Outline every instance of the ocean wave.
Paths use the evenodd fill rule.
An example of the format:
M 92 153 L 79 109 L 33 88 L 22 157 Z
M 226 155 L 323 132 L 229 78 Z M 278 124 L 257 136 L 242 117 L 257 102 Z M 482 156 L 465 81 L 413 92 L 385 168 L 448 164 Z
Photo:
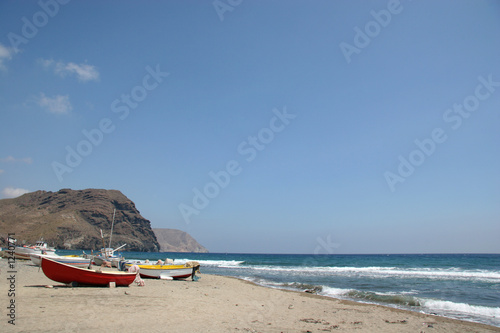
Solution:
M 421 302 L 419 298 L 410 295 L 402 294 L 384 294 L 372 292 L 353 290 L 348 293 L 347 296 L 357 299 L 365 300 L 374 302 L 379 303 L 385 303 L 399 305 L 409 306 L 413 307 L 417 307 L 421 306 Z
M 391 277 L 402 278 L 415 278 L 436 279 L 483 280 L 489 282 L 500 282 L 500 272 L 489 270 L 466 270 L 458 268 L 411 268 L 383 267 L 314 267 L 292 266 L 268 266 L 262 265 L 258 266 L 244 265 L 240 265 L 236 268 L 241 269 L 247 269 L 261 271 L 269 271 L 295 273 L 299 274 L 302 273 L 312 274 L 348 276 L 359 276 L 379 278 Z
M 436 311 L 449 313 L 460 314 L 468 316 L 471 315 L 480 316 L 490 318 L 496 318 L 500 319 L 500 307 L 491 307 L 472 305 L 464 303 L 457 303 L 449 301 L 436 300 L 428 299 L 422 299 L 422 306 L 427 309 L 432 311 Z
M 223 268 L 231 268 L 240 265 L 244 263 L 244 261 L 230 260 L 208 260 L 192 259 L 188 259 L 184 258 L 182 259 L 175 259 L 175 263 L 182 264 L 189 261 L 193 261 L 193 260 L 198 262 L 203 266 L 215 266 Z
M 260 278 L 244 278 L 244 279 L 263 286 L 280 289 L 285 289 L 299 291 L 305 291 L 319 294 L 319 295 L 343 299 L 348 299 L 380 304 L 381 303 L 397 305 L 414 306 L 421 306 L 421 301 L 416 297 L 410 295 L 415 292 L 407 292 L 395 293 L 391 292 L 387 293 L 379 293 L 367 291 L 363 291 L 352 289 L 338 288 L 322 285 L 316 285 L 312 284 L 295 282 L 291 283 L 283 283 L 275 282 Z
M 489 325 L 500 326 L 500 307 L 493 307 L 474 305 L 449 301 L 437 300 L 412 296 L 413 292 L 404 292 L 398 293 L 394 292 L 382 293 L 349 289 L 333 288 L 323 286 L 323 290 L 320 294 L 326 296 L 343 299 L 349 299 L 358 301 L 413 309 L 418 308 L 423 312 L 442 315 L 453 318 L 467 320 L 479 321 Z
M 321 295 L 333 297 L 338 298 L 348 298 L 356 300 L 367 301 L 373 303 L 382 303 L 415 307 L 421 306 L 421 302 L 419 298 L 411 296 L 411 292 L 393 293 L 395 292 L 387 293 L 380 293 L 367 291 L 363 291 L 352 289 L 343 289 L 339 288 L 323 287 L 323 292 L 322 290 Z
M 311 292 L 316 293 L 322 292 L 324 286 L 320 286 L 312 284 L 304 283 L 295 282 L 291 283 L 285 283 L 281 284 L 281 287 L 288 289 L 303 291 L 307 291 Z
M 336 298 L 345 296 L 350 292 L 354 290 L 352 289 L 335 288 L 333 287 L 323 286 L 322 290 L 321 295 L 325 296 L 334 297 Z
M 322 294 L 323 288 L 330 288 L 325 286 L 296 282 L 287 283 L 270 281 L 264 278 L 256 277 L 242 277 L 243 280 L 249 281 L 256 284 L 266 287 L 278 289 L 283 289 L 296 291 L 316 293 Z

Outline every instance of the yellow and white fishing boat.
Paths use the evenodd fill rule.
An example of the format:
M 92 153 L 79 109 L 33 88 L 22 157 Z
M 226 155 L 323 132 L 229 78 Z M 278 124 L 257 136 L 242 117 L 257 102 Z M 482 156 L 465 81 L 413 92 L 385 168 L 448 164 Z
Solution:
M 125 263 L 126 268 L 136 265 L 139 267 L 139 272 L 141 277 L 145 278 L 166 279 L 184 279 L 190 277 L 194 280 L 195 274 L 199 269 L 200 265 L 196 262 L 189 262 L 183 265 L 160 265 Z

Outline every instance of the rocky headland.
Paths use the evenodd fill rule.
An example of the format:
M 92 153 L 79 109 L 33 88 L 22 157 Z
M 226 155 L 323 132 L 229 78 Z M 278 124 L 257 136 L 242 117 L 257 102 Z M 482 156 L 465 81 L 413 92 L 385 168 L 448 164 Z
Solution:
M 96 251 L 103 247 L 103 241 L 101 237 L 101 229 L 104 235 L 105 244 L 107 248 L 113 219 L 113 213 L 116 209 L 111 247 L 117 247 L 123 244 L 128 244 L 122 250 L 129 251 L 154 252 L 160 251 L 161 247 L 153 230 L 150 221 L 141 216 L 134 203 L 118 190 L 93 189 L 77 190 L 63 189 L 57 192 L 43 191 L 38 191 L 25 194 L 16 198 L 0 200 L 0 245 L 5 246 L 5 240 L 8 234 L 13 234 L 19 245 L 31 244 L 42 238 L 52 246 L 61 249 L 87 249 Z M 195 252 L 200 248 L 205 249 L 187 234 L 183 235 L 173 231 L 187 241 L 188 245 L 172 236 L 166 236 L 161 232 L 163 251 L 176 251 L 180 249 L 184 251 Z
M 157 240 L 160 245 L 160 251 L 165 252 L 189 252 L 208 253 L 209 251 L 204 247 L 197 242 L 192 236 L 185 232 L 177 229 L 172 229 L 154 228 L 153 230 L 156 236 Z

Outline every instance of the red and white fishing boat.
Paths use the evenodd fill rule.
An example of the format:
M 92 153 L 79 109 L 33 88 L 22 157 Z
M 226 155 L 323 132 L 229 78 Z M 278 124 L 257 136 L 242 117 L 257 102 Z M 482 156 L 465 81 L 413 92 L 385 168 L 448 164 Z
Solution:
M 42 261 L 41 266 L 44 273 L 49 279 L 60 283 L 93 286 L 108 286 L 112 281 L 118 286 L 129 286 L 136 278 L 137 274 L 133 273 L 106 271 L 79 268 L 42 257 Z

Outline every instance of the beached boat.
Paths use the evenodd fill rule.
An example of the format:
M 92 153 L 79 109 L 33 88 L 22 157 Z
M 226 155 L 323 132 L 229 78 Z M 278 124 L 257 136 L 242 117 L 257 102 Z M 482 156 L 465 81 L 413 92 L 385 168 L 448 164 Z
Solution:
M 190 277 L 194 278 L 195 273 L 199 270 L 199 265 L 195 266 L 189 267 L 185 265 L 141 265 L 137 265 L 139 269 L 140 276 L 144 278 L 167 279 L 184 279 Z M 124 267 L 130 267 L 135 265 L 131 263 L 127 263 Z
M 128 286 L 134 281 L 137 275 L 136 273 L 132 273 L 107 271 L 79 268 L 42 257 L 42 262 L 41 266 L 44 273 L 49 279 L 57 282 L 76 285 L 99 286 L 108 286 L 112 281 L 118 286 Z
M 14 251 L 14 255 L 16 259 L 32 260 L 31 259 L 30 254 L 45 254 L 54 255 L 56 250 L 52 247 L 49 247 L 47 243 L 42 240 L 39 241 L 34 244 L 36 245 L 28 246 L 16 246 Z
M 100 266 L 102 265 L 106 262 L 111 262 L 112 267 L 117 267 L 119 266 L 119 262 L 123 260 L 122 256 L 115 255 L 116 250 L 117 251 L 126 245 L 127 244 L 123 244 L 123 245 L 115 249 L 111 248 L 104 248 L 100 250 L 100 254 L 96 256 L 94 256 L 93 260 L 96 265 Z
M 106 248 L 104 244 L 104 237 L 102 231 L 102 229 L 100 230 L 101 234 L 101 238 L 103 243 L 103 247 L 100 251 L 100 254 L 94 257 L 93 260 L 96 265 L 100 266 L 106 263 L 106 262 L 110 262 L 113 267 L 119 267 L 119 262 L 124 259 L 120 256 L 115 255 L 115 252 L 127 245 L 124 244 L 114 250 L 111 245 L 114 223 L 115 219 L 116 209 L 114 209 L 111 229 L 109 242 L 109 246 Z
M 91 259 L 81 257 L 77 256 L 66 256 L 52 255 L 32 254 L 31 256 L 30 254 L 31 261 L 37 266 L 41 266 L 42 258 L 43 257 L 62 263 L 77 267 L 89 267 L 90 264 L 91 266 Z
M 126 259 L 128 260 L 122 259 L 119 263 L 119 264 L 117 268 L 122 271 L 126 271 L 129 266 L 134 265 L 173 265 L 175 260 L 167 258 L 165 261 L 159 260 L 155 262 L 154 263 L 149 261 L 149 259 Z M 191 263 L 188 267 L 192 267 Z M 196 264 L 199 265 L 198 261 Z

